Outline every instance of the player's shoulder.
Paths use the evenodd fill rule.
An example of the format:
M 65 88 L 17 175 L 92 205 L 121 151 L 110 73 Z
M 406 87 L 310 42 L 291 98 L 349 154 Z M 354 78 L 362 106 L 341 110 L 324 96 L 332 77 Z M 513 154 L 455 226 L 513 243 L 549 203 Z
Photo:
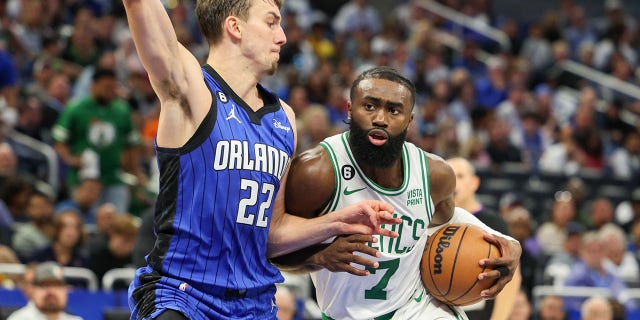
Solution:
M 435 174 L 438 175 L 449 176 L 456 177 L 452 168 L 442 157 L 435 154 L 424 151 L 422 151 L 426 156 L 431 176 Z
M 292 166 L 294 173 L 302 174 L 308 177 L 313 176 L 321 177 L 326 173 L 332 173 L 331 160 L 328 153 L 322 146 L 318 145 L 318 146 L 308 149 L 295 156 L 292 162 Z
M 456 178 L 453 169 L 442 157 L 425 151 L 422 151 L 425 153 L 427 160 L 430 179 L 431 190 L 432 194 L 436 194 L 440 191 L 444 194 L 451 192 L 455 189 Z

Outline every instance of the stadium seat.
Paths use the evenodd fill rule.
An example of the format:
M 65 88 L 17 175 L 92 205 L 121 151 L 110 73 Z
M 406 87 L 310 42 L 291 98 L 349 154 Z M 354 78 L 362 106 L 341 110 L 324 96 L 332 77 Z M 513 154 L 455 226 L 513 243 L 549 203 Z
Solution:
M 135 268 L 115 268 L 107 271 L 104 275 L 102 279 L 102 288 L 107 291 L 114 290 L 126 290 L 133 279 L 135 275 Z

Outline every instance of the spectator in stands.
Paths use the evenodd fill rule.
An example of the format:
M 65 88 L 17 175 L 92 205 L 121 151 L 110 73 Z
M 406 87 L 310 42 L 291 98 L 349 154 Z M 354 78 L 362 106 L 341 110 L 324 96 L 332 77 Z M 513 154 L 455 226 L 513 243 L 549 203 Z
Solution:
M 351 0 L 341 6 L 332 22 L 332 26 L 334 31 L 339 34 L 351 33 L 357 31 L 366 30 L 372 34 L 376 34 L 381 31 L 382 27 L 381 20 L 375 7 L 370 4 L 368 0 Z
M 614 209 L 613 205 L 609 199 L 604 197 L 598 197 L 592 201 L 589 208 L 588 217 L 589 228 L 592 230 L 599 230 L 605 225 L 614 221 Z
M 494 109 L 503 101 L 507 98 L 507 90 L 506 63 L 504 59 L 498 56 L 489 58 L 486 62 L 487 69 L 486 76 L 477 79 L 476 84 L 476 94 L 477 104 L 481 107 L 490 110 Z
M 592 297 L 584 301 L 584 302 L 580 308 L 581 320 L 612 320 L 614 319 L 612 306 L 609 300 L 601 297 Z
M 15 154 L 11 145 L 5 142 L 0 142 L 0 185 L 3 185 L 0 188 L 0 245 L 10 245 L 14 226 L 14 221 L 13 217 L 1 196 L 3 192 L 4 185 L 9 178 L 15 174 L 17 166 Z
M 537 317 L 534 319 L 541 320 L 566 320 L 566 315 L 564 307 L 564 303 L 563 299 L 559 296 L 553 295 L 549 295 L 543 297 L 539 303 L 537 313 L 536 311 Z
M 58 203 L 55 208 L 56 213 L 66 210 L 76 210 L 82 217 L 85 223 L 93 224 L 96 223 L 96 207 L 98 203 L 102 189 L 102 185 L 99 179 L 86 177 L 88 178 L 81 178 L 77 187 L 72 192 L 71 197 Z
M 317 145 L 325 138 L 333 134 L 333 132 L 327 109 L 323 105 L 317 104 L 312 104 L 301 114 L 297 114 L 300 120 L 298 129 L 300 134 L 298 138 L 298 146 L 300 151 L 303 151 L 309 148 Z
M 522 163 L 522 151 L 512 143 L 509 136 L 510 134 L 510 126 L 503 120 L 499 119 L 495 119 L 488 129 L 489 135 L 489 140 L 486 147 L 487 152 L 491 159 L 491 163 L 494 167 L 498 167 L 502 164 L 507 163 Z
M 13 126 L 17 120 L 18 95 L 19 89 L 19 76 L 15 61 L 11 53 L 6 50 L 6 43 L 0 38 L 0 70 L 3 70 L 0 74 L 0 118 L 10 126 Z
M 89 254 L 89 267 L 97 276 L 99 283 L 102 283 L 102 278 L 108 270 L 116 268 L 122 268 L 131 266 L 132 260 L 132 254 L 136 237 L 138 230 L 138 226 L 131 215 L 127 214 L 120 214 L 115 216 L 111 224 L 110 232 L 108 240 L 101 246 L 93 249 Z
M 534 23 L 529 28 L 529 36 L 524 40 L 520 54 L 522 56 L 529 62 L 534 76 L 540 79 L 545 70 L 552 64 L 552 52 L 550 42 L 548 39 L 544 38 L 542 26 L 538 23 Z
M 72 190 L 78 187 L 80 171 L 89 161 L 82 156 L 93 154 L 92 158 L 97 158 L 99 169 L 99 178 L 103 185 L 100 203 L 112 203 L 117 206 L 119 212 L 128 212 L 130 199 L 129 188 L 123 179 L 124 170 L 134 175 L 139 183 L 145 183 L 146 179 L 141 168 L 138 156 L 141 139 L 139 134 L 133 126 L 129 105 L 116 97 L 116 88 L 118 84 L 115 74 L 112 70 L 101 69 L 96 71 L 93 77 L 92 96 L 73 103 L 64 110 L 53 130 L 53 135 L 56 142 L 55 147 L 62 160 L 69 168 L 67 182 Z
M 114 219 L 119 213 L 114 205 L 106 202 L 105 204 L 101 205 L 96 209 L 95 226 L 96 227 L 89 231 L 86 246 L 87 251 L 91 252 L 102 246 L 107 242 L 111 231 L 111 226 Z
M 54 237 L 51 245 L 35 252 L 26 262 L 36 262 L 55 261 L 63 266 L 79 267 L 88 268 L 87 258 L 81 248 L 85 238 L 82 219 L 76 211 L 69 210 L 57 214 L 54 218 Z
M 25 211 L 29 197 L 33 191 L 33 185 L 30 180 L 21 175 L 15 175 L 17 176 L 12 176 L 3 181 L 2 185 L 0 188 L 0 224 L 12 226 L 14 222 L 24 223 L 28 222 L 28 218 L 25 213 Z
M 573 221 L 576 215 L 576 210 L 573 198 L 566 192 L 562 192 L 557 195 L 554 203 L 552 209 L 550 220 L 543 223 L 537 230 L 536 237 L 542 248 L 542 252 L 547 255 L 551 255 L 562 250 L 567 236 L 567 230 L 566 228 L 569 222 Z
M 570 274 L 565 279 L 564 285 L 569 286 L 580 286 L 606 288 L 610 290 L 614 298 L 624 305 L 629 310 L 634 310 L 638 307 L 633 300 L 627 298 L 622 294 L 627 287 L 618 275 L 612 273 L 606 270 L 603 263 L 605 258 L 605 243 L 600 235 L 597 232 L 591 231 L 583 234 L 583 244 L 580 250 L 580 259 L 572 266 Z M 565 298 L 565 303 L 569 309 L 577 310 L 585 299 L 583 298 Z
M 520 242 L 522 249 L 522 253 L 520 257 L 520 267 L 522 278 L 522 283 L 521 287 L 529 293 L 529 298 L 531 299 L 530 293 L 532 289 L 536 284 L 536 277 L 538 273 L 540 248 L 533 234 L 535 228 L 535 224 L 528 210 L 523 206 L 517 206 L 507 210 L 504 219 L 507 224 L 510 233 L 514 238 Z
M 81 320 L 82 318 L 68 314 L 65 310 L 67 306 L 68 292 L 68 286 L 64 278 L 62 268 L 60 265 L 54 262 L 43 262 L 34 267 L 33 281 L 29 296 L 29 303 L 24 307 L 16 311 L 9 316 L 8 320 L 32 320 L 36 319 L 63 320 Z
M 567 23 L 563 30 L 563 34 L 569 45 L 569 48 L 573 58 L 577 60 L 578 56 L 577 55 L 581 46 L 586 43 L 595 43 L 597 39 L 596 35 L 586 22 L 586 17 L 584 7 L 576 5 L 570 10 Z
M 276 316 L 278 320 L 291 320 L 295 319 L 296 314 L 296 310 L 297 304 L 296 297 L 292 291 L 285 285 L 278 285 L 275 295 L 276 304 L 278 308 L 278 311 Z
M 640 131 L 637 130 L 627 133 L 624 139 L 624 145 L 615 149 L 609 158 L 608 162 L 608 166 L 613 175 L 618 178 L 629 179 L 636 177 L 640 177 Z
M 564 282 L 564 278 L 568 275 L 572 267 L 580 258 L 580 251 L 582 247 L 582 236 L 584 232 L 584 227 L 580 224 L 576 222 L 571 222 L 566 226 L 567 235 L 564 241 L 562 250 L 554 253 L 545 261 L 544 260 L 542 265 L 545 284 L 561 284 Z
M 29 223 L 18 226 L 12 238 L 12 247 L 20 257 L 24 260 L 31 256 L 34 252 L 49 246 L 53 237 L 54 230 L 53 227 L 53 217 L 54 213 L 53 206 L 53 201 L 46 194 L 36 190 L 30 195 L 26 209 L 26 213 L 29 218 Z
M 626 236 L 622 228 L 613 223 L 607 223 L 601 227 L 599 232 L 606 244 L 605 249 L 605 258 L 603 262 L 604 268 L 610 272 L 617 275 L 626 283 L 631 286 L 640 286 L 640 267 L 639 262 L 632 251 L 628 250 L 628 245 Z

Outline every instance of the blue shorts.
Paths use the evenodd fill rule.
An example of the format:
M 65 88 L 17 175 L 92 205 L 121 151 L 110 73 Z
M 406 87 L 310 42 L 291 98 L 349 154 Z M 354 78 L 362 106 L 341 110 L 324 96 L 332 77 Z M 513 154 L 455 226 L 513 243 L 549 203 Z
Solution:
M 149 266 L 138 269 L 128 291 L 129 305 L 132 312 L 131 319 L 154 319 L 167 309 L 179 311 L 191 320 L 228 319 L 276 319 L 277 307 L 275 303 L 275 297 L 276 287 L 273 285 L 262 288 L 245 291 L 232 290 L 218 291 L 214 294 L 205 293 L 181 281 L 163 276 Z

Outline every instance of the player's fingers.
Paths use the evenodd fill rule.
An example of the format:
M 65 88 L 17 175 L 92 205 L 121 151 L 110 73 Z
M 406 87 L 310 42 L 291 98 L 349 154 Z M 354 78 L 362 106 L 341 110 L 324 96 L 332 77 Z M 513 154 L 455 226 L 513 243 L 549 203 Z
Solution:
M 385 202 L 380 201 L 376 200 L 369 200 L 368 204 L 375 210 L 380 211 L 384 211 L 391 212 L 391 214 L 394 210 L 393 206 Z
M 486 241 L 491 243 L 495 245 L 502 250 L 502 249 L 504 246 L 504 245 L 501 240 L 503 240 L 502 238 L 494 236 L 494 235 L 487 233 L 486 232 L 483 236 L 483 237 Z M 507 240 L 505 239 L 504 239 L 505 241 Z
M 480 262 L 480 266 L 486 267 L 488 268 L 495 269 L 506 264 L 507 262 L 506 260 L 499 258 L 491 258 L 489 259 L 482 259 Z
M 371 268 L 377 268 L 379 267 L 379 263 L 376 261 L 368 259 L 362 256 L 354 255 L 353 260 L 352 262 L 359 265 Z
M 499 279 L 495 284 L 489 288 L 482 291 L 480 296 L 484 299 L 494 299 L 502 290 L 506 284 L 507 282 L 503 279 Z
M 379 224 L 400 224 L 402 221 L 402 219 L 395 217 L 394 217 L 392 213 L 388 211 L 380 211 L 378 212 Z
M 345 240 L 351 243 L 366 243 L 373 242 L 377 241 L 377 239 L 371 235 L 363 234 L 354 234 L 346 236 L 345 235 Z
M 369 271 L 368 271 L 365 269 L 359 269 L 349 265 L 346 265 L 344 269 L 344 271 L 357 276 L 365 276 L 369 275 Z
M 379 251 L 363 243 L 353 243 L 353 248 L 352 252 L 360 252 L 373 257 L 378 257 L 379 255 Z
M 397 232 L 381 228 L 377 228 L 377 232 L 376 233 L 381 235 L 390 237 L 395 238 L 396 238 L 400 235 Z

